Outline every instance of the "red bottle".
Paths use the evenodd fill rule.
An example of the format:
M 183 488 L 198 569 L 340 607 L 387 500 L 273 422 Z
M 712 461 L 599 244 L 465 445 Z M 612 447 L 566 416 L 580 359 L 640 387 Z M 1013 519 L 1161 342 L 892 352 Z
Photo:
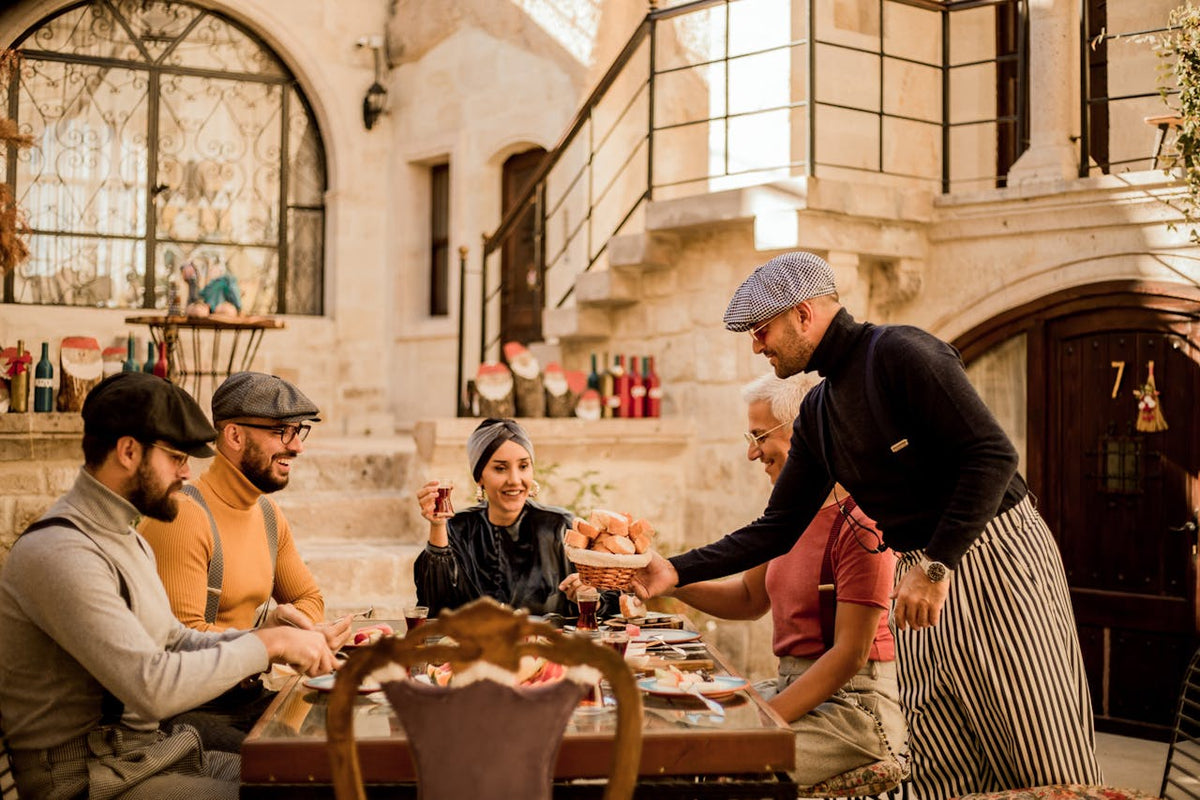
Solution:
M 638 369 L 638 361 L 637 356 L 629 356 L 630 388 L 631 403 L 630 408 L 630 416 L 634 418 L 641 418 L 645 415 L 644 411 L 647 392 L 643 376 Z
M 614 370 L 614 395 L 618 400 L 612 416 L 625 418 L 631 415 L 632 398 L 630 393 L 631 387 L 631 378 L 624 362 L 624 356 L 617 355 Z
M 153 366 L 153 374 L 164 379 L 168 378 L 169 367 L 166 355 L 166 342 L 161 340 L 158 344 L 158 356 L 157 360 Z
M 646 389 L 646 396 L 644 413 L 645 417 L 652 417 L 656 418 L 660 416 L 662 392 L 660 379 L 654 369 L 654 357 L 643 357 L 643 382 Z

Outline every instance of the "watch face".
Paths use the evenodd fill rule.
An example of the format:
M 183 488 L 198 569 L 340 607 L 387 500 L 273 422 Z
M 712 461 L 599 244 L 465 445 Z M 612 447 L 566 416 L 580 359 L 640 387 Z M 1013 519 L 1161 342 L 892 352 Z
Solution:
M 939 562 L 930 561 L 924 565 L 924 569 L 927 576 L 930 581 L 936 583 L 944 580 L 947 574 L 947 569 L 945 565 Z

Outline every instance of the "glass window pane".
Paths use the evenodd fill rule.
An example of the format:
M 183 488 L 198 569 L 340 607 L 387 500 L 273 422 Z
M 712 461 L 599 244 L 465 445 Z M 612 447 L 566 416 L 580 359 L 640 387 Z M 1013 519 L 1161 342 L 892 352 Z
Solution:
M 29 238 L 30 256 L 15 271 L 14 292 L 16 301 L 21 303 L 67 305 L 104 308 L 136 308 L 141 306 L 144 283 L 145 244 L 139 240 L 34 234 Z

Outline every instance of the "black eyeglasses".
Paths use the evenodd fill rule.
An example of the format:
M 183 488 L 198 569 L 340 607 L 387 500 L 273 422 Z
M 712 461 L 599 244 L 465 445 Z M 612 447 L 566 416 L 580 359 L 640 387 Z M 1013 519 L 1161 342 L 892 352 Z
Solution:
M 871 527 L 866 526 L 855 517 L 853 510 L 847 508 L 844 502 L 838 496 L 836 483 L 833 489 L 835 502 L 846 523 L 850 528 L 855 537 L 857 544 L 868 553 L 878 554 L 885 551 L 889 548 L 883 541 L 878 531 Z
M 312 427 L 306 424 L 290 425 L 267 425 L 243 422 L 239 422 L 234 424 L 257 429 L 271 431 L 279 435 L 282 445 L 288 445 L 298 437 L 303 443 Z

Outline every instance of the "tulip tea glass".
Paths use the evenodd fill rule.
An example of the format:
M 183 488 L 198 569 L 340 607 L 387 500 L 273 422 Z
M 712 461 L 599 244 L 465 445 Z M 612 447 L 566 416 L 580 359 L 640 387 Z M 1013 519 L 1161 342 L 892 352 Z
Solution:
M 579 611 L 577 623 L 577 630 L 586 631 L 598 631 L 598 623 L 597 614 L 599 603 L 599 592 L 596 588 L 589 586 L 581 587 L 576 596 L 576 601 Z
M 437 481 L 434 516 L 443 519 L 454 516 L 455 512 L 452 505 L 451 498 L 451 494 L 454 487 L 454 483 L 452 479 L 444 478 L 439 478 Z
M 429 611 L 428 607 L 422 606 L 413 606 L 411 607 L 406 607 L 403 611 L 406 623 L 406 629 L 410 632 L 424 623 L 428 616 Z

